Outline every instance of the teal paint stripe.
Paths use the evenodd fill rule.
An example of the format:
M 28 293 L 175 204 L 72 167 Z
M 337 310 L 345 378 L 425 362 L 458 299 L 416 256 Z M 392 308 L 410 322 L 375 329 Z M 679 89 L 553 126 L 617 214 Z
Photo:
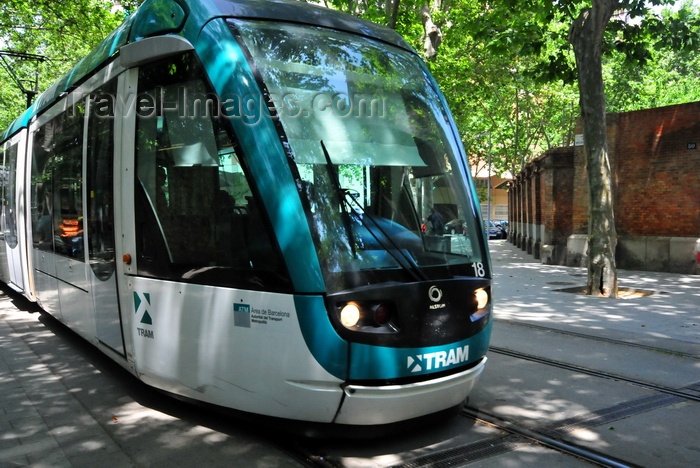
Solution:
M 487 352 L 491 332 L 492 320 L 482 331 L 470 338 L 451 344 L 430 347 L 416 348 L 394 348 L 374 346 L 352 343 L 350 354 L 350 380 L 391 379 L 423 375 L 450 369 L 461 366 L 468 362 L 473 362 L 482 357 Z M 459 362 L 465 346 L 468 346 L 468 356 L 466 360 Z
M 266 117 L 251 123 L 246 122 L 242 117 L 233 115 L 229 119 L 236 133 L 262 197 L 262 201 L 272 222 L 273 228 L 284 257 L 296 291 L 304 293 L 320 293 L 325 290 L 323 278 L 309 228 L 291 172 L 275 126 L 270 118 Z M 201 32 L 195 46 L 214 87 L 224 103 L 229 99 L 252 99 L 256 102 L 263 103 L 263 97 L 253 74 L 239 46 L 233 37 L 224 20 L 218 19 L 208 22 Z
M 324 369 L 337 378 L 345 380 L 347 376 L 347 363 L 348 343 L 339 336 L 330 324 L 323 298 L 319 296 L 295 296 L 295 305 L 302 333 L 308 348 L 315 359 Z

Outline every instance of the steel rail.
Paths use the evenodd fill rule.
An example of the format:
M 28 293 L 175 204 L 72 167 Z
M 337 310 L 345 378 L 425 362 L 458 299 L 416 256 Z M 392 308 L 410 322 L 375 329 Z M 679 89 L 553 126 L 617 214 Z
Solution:
M 487 412 L 466 406 L 462 411 L 462 415 L 481 423 L 490 425 L 509 433 L 516 434 L 532 441 L 564 453 L 569 454 L 605 467 L 624 468 L 638 468 L 640 466 L 601 453 L 593 450 L 584 448 L 546 435 L 533 430 L 522 427 Z
M 691 359 L 700 360 L 700 355 L 696 354 L 659 347 L 617 339 L 577 332 L 569 330 L 565 330 L 513 320 L 506 319 L 494 318 L 495 322 L 505 323 L 509 325 L 518 326 L 565 335 L 571 336 L 614 344 L 673 355 Z
M 662 393 L 671 395 L 685 399 L 700 402 L 700 395 L 697 395 L 666 387 L 626 377 L 619 375 L 553 360 L 529 354 L 490 345 L 489 350 L 495 353 L 542 364 L 560 368 L 593 376 L 608 379 L 625 382 L 630 384 Z

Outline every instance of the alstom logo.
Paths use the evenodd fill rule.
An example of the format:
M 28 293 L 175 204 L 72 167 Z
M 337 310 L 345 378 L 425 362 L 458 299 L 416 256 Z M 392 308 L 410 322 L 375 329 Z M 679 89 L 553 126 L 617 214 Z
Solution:
M 468 360 L 469 346 L 467 345 L 460 347 L 451 349 L 448 351 L 440 351 L 418 355 L 408 356 L 407 361 L 407 369 L 411 372 L 417 372 L 435 370 L 466 362 Z

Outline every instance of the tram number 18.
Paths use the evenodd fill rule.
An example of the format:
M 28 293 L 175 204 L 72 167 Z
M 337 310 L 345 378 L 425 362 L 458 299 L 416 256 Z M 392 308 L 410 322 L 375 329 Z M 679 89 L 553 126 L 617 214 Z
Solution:
M 479 262 L 474 262 L 476 263 L 472 263 L 472 268 L 473 266 L 475 276 L 480 277 L 484 277 L 485 275 L 485 271 L 483 263 Z

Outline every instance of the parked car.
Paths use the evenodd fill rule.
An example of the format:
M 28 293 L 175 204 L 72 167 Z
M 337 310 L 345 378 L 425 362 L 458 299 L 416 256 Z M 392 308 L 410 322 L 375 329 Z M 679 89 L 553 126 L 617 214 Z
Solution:
M 503 239 L 506 239 L 508 234 L 508 228 L 509 224 L 508 221 L 502 220 L 500 221 L 495 221 L 495 223 L 499 226 L 500 226 L 503 231 Z
M 507 233 L 505 229 L 494 221 L 490 221 L 489 225 L 487 221 L 484 221 L 485 226 L 489 226 L 487 230 L 489 239 L 507 239 Z

